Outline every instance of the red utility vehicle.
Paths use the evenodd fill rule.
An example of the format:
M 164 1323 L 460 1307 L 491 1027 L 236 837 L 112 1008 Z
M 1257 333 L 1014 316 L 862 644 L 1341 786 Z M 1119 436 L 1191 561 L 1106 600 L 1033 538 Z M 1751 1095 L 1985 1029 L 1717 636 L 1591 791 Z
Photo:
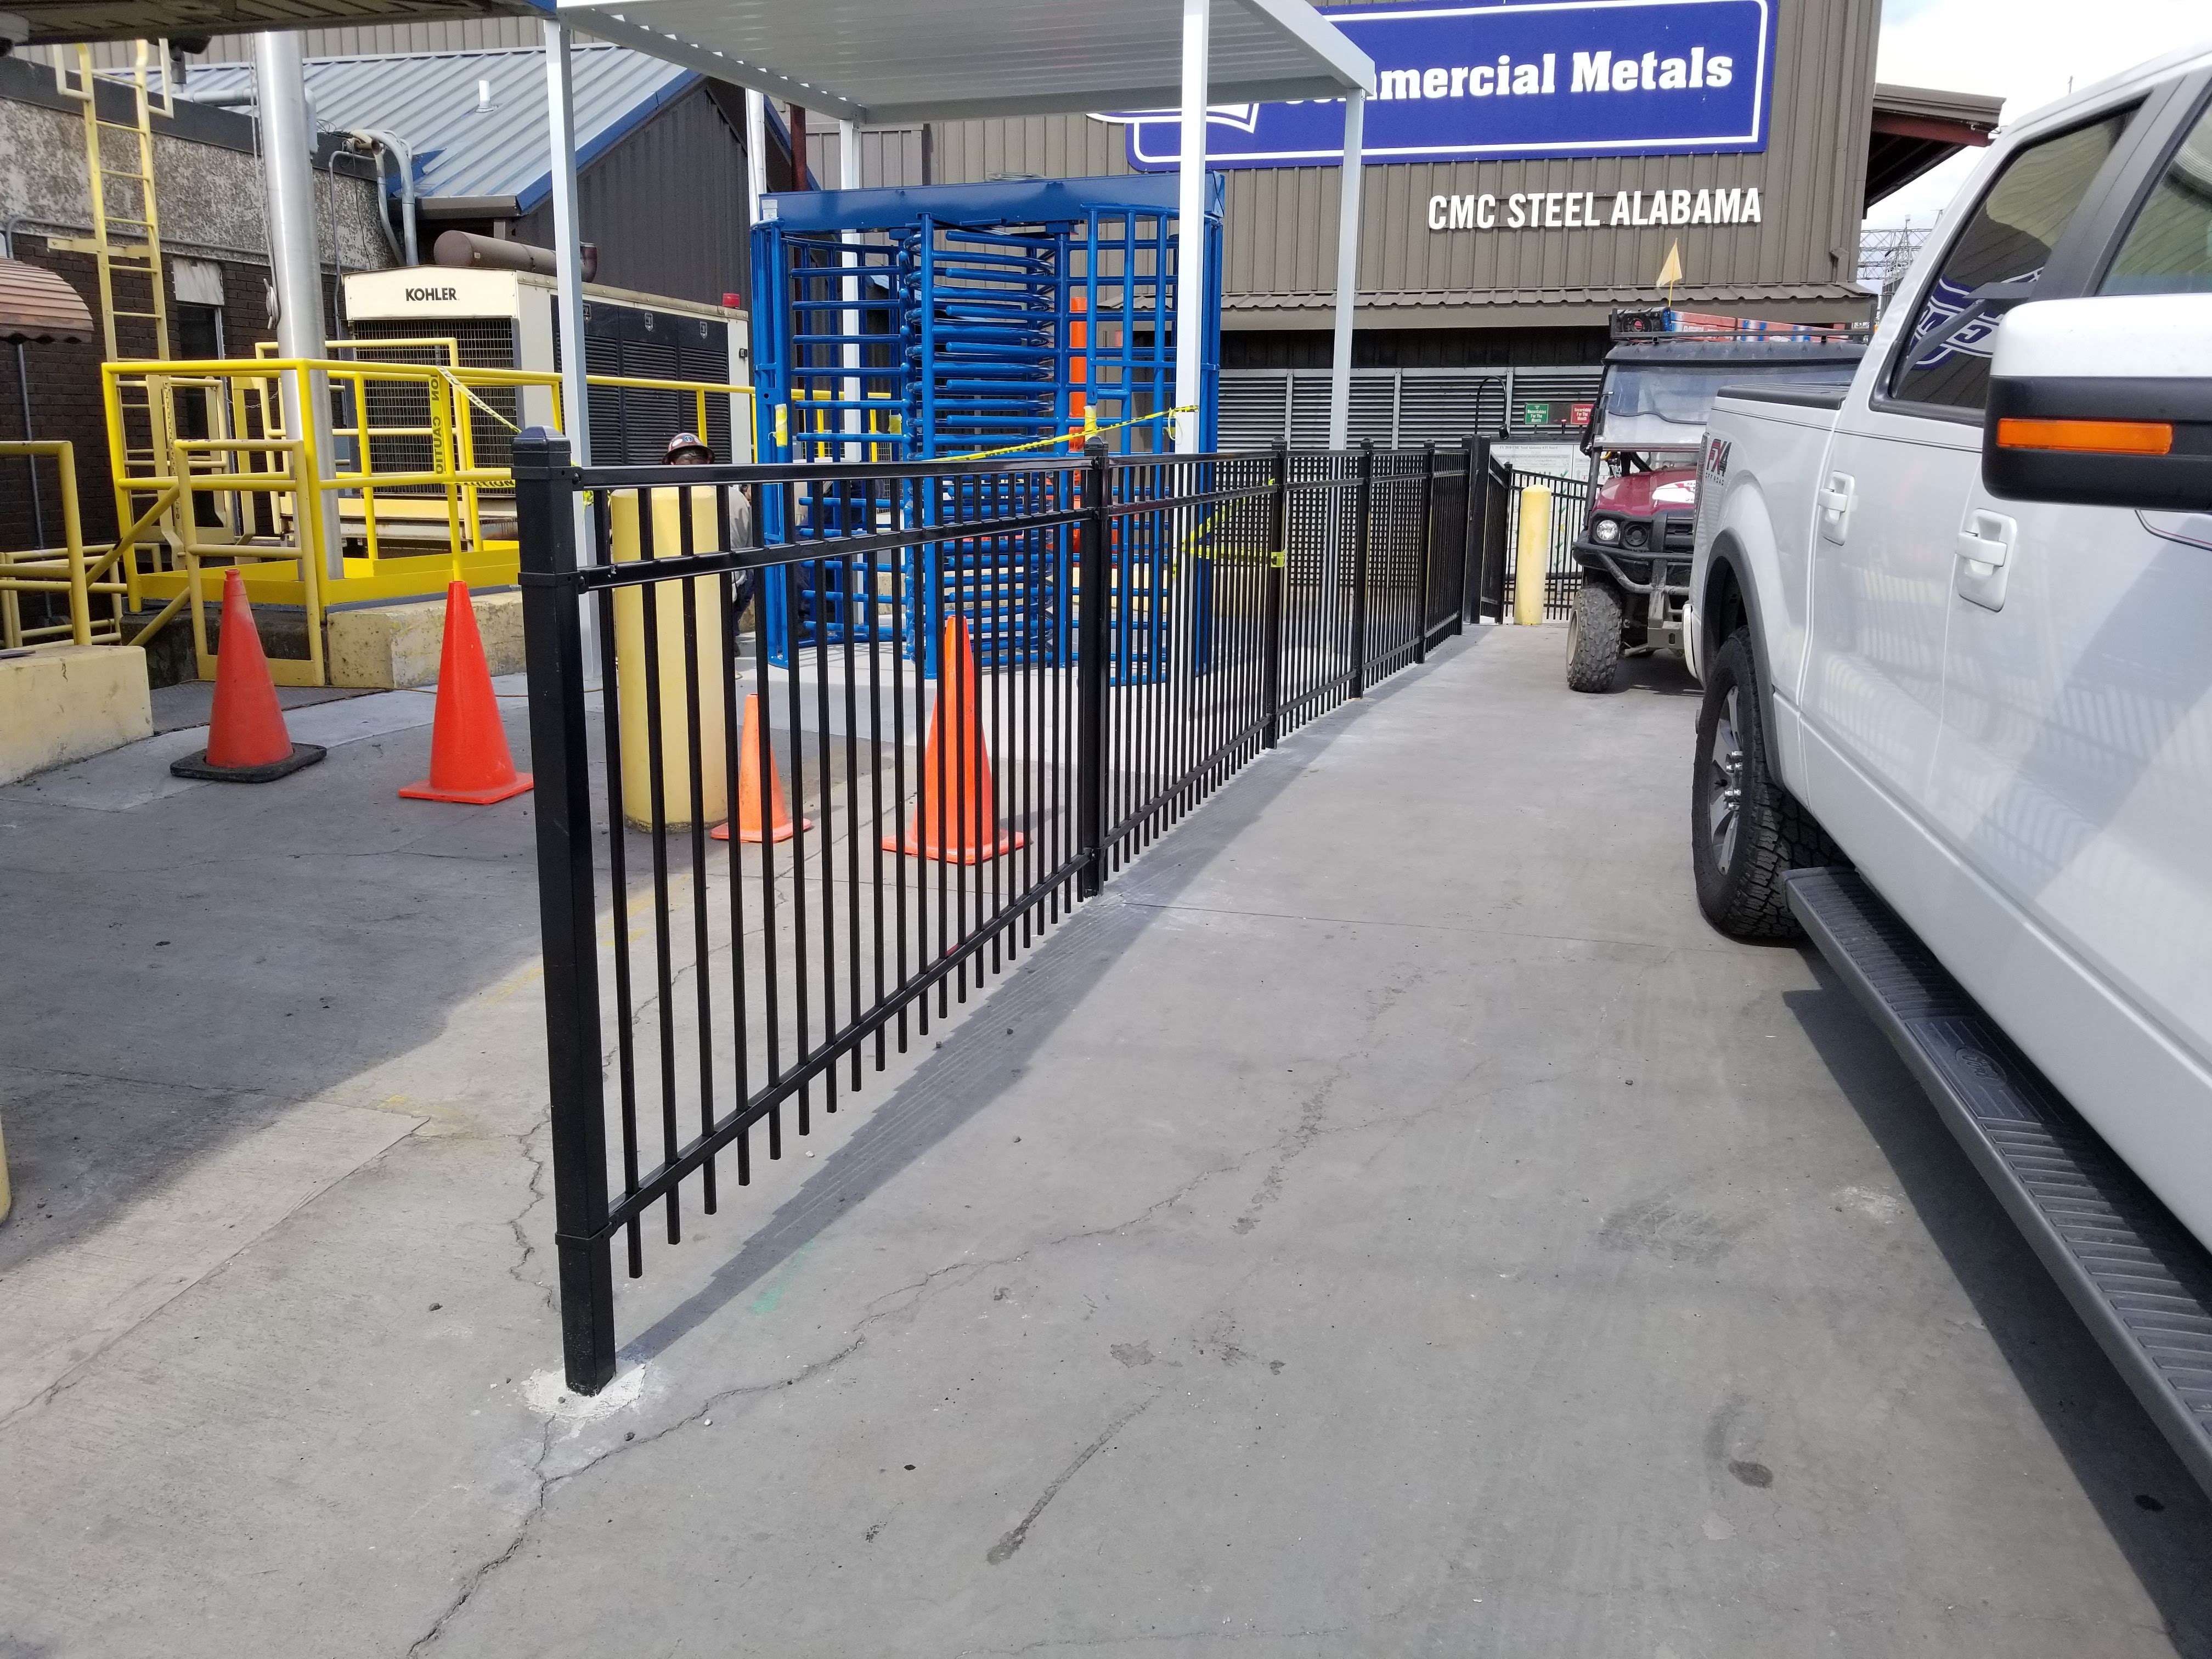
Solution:
M 1659 309 L 1616 312 L 1598 397 L 1581 445 L 1590 459 L 1591 511 L 1571 551 L 1583 570 L 1570 619 L 1568 684 L 1580 692 L 1608 690 L 1623 654 L 1681 647 L 1681 617 L 1693 547 L 1698 458 L 1712 398 L 1723 386 L 1742 381 L 1789 381 L 1829 387 L 1848 384 L 1866 348 L 1862 329 L 1778 323 Z

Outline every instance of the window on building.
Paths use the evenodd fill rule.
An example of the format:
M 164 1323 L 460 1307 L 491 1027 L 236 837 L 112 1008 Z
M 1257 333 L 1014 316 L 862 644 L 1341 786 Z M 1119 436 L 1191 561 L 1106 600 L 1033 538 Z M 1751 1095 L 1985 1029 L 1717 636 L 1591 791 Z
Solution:
M 2212 292 L 2212 105 L 2209 105 L 2182 143 L 2130 230 L 2100 288 L 2106 295 Z
M 2134 111 L 2130 108 L 2024 148 L 2013 156 L 1984 193 L 1919 302 L 1921 307 L 1908 343 L 1899 350 L 1892 380 L 1893 395 L 1908 401 L 1978 411 L 1984 404 L 1994 340 L 2003 312 L 2035 283 Z

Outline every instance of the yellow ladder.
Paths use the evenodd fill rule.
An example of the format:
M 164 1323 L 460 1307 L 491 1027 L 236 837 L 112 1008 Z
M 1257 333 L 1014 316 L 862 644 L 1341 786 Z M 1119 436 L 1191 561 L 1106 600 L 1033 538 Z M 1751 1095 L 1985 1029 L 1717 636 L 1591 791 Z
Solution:
M 83 116 L 92 235 L 51 240 L 49 246 L 91 256 L 96 263 L 104 352 L 106 362 L 166 361 L 172 357 L 168 301 L 155 183 L 154 116 L 174 117 L 168 43 L 141 40 L 127 79 L 118 79 L 131 93 L 131 120 L 116 122 L 100 114 L 91 48 L 79 44 L 74 78 L 59 54 L 54 63 L 58 88 L 81 104 Z M 118 480 L 149 480 L 147 500 L 173 465 L 170 410 L 149 376 L 117 384 L 116 453 L 111 459 Z M 179 540 L 175 525 L 165 517 L 150 552 L 157 565 L 174 556 Z M 150 343 L 151 350 L 123 349 L 126 337 L 131 346 Z M 156 64 L 161 80 L 158 96 L 152 85 Z
M 77 79 L 58 60 L 55 78 L 62 93 L 80 101 L 83 109 L 93 234 L 90 238 L 58 240 L 52 246 L 93 255 L 97 262 L 105 353 L 107 361 L 125 360 L 117 336 L 119 319 L 151 322 L 153 350 L 127 355 L 164 361 L 171 356 L 167 294 L 155 179 L 154 113 L 173 116 L 167 43 L 139 40 L 130 80 L 134 118 L 127 123 L 105 119 L 99 114 L 90 47 L 79 44 Z M 149 82 L 149 57 L 157 52 L 161 67 L 161 91 L 156 99 Z M 119 156 L 112 153 L 109 134 L 125 135 Z M 118 278 L 125 289 L 126 304 L 118 304 Z

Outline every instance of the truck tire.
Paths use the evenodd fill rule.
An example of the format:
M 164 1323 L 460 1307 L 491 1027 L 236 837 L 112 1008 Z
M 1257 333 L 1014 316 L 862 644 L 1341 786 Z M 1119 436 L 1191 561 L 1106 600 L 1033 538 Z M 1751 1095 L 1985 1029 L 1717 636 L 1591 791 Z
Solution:
M 1570 688 L 1578 692 L 1596 693 L 1612 690 L 1623 650 L 1623 598 L 1611 584 L 1586 578 L 1577 590 L 1572 604 L 1568 636 L 1567 681 Z
M 1802 937 L 1802 930 L 1788 904 L 1783 878 L 1791 869 L 1842 863 L 1842 856 L 1816 821 L 1770 774 L 1766 764 L 1763 709 L 1748 630 L 1739 628 L 1723 642 L 1707 672 L 1697 733 L 1692 805 L 1692 865 L 1698 905 L 1708 921 L 1721 932 L 1736 939 L 1788 940 Z

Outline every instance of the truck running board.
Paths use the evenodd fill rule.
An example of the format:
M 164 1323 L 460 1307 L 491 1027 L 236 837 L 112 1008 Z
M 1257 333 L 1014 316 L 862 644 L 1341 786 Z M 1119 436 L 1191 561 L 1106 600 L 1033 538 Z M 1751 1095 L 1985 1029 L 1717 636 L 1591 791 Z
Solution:
M 2196 1480 L 2212 1492 L 2212 1258 L 2077 1114 L 1854 871 L 1809 868 L 1785 877 L 1790 906 L 1818 946 L 1931 1097 L 1944 1121 Z

